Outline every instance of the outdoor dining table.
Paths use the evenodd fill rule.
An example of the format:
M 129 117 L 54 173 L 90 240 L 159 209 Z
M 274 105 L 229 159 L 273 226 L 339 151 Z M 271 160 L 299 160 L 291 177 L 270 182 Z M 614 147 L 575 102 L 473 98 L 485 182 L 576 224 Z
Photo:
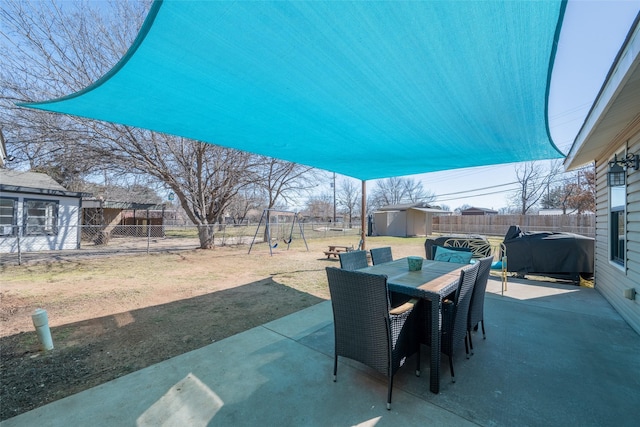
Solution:
M 431 346 L 430 369 L 430 390 L 434 393 L 439 393 L 440 379 L 441 331 L 442 326 L 441 313 L 442 303 L 445 297 L 456 291 L 461 270 L 469 265 L 429 260 L 423 260 L 422 269 L 418 271 L 409 271 L 407 258 L 402 258 L 391 262 L 379 264 L 358 270 L 369 273 L 386 275 L 388 288 L 391 291 L 413 297 L 417 297 L 430 302 L 431 316 Z

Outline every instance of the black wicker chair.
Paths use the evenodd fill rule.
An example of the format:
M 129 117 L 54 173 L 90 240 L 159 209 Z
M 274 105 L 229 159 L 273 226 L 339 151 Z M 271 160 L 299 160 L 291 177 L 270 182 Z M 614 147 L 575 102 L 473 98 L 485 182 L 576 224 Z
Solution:
M 342 269 L 351 271 L 356 270 L 362 268 L 368 267 L 367 252 L 363 250 L 354 250 L 356 251 L 341 252 L 339 255 L 340 264 Z
M 416 316 L 420 313 L 417 309 L 418 299 L 414 299 L 397 308 L 390 309 L 387 293 L 387 280 L 386 276 L 326 267 L 333 311 L 335 336 L 334 371 L 334 382 L 337 378 L 338 356 L 349 358 L 360 362 L 385 375 L 388 379 L 387 409 L 390 409 L 392 392 L 393 378 L 398 369 L 404 364 L 406 358 L 416 353 L 417 360 L 416 375 L 419 375 L 420 360 L 419 343 Z
M 484 325 L 483 312 L 485 293 L 491 268 L 493 257 L 486 257 L 479 260 L 479 268 L 470 303 L 468 319 L 468 335 L 471 354 L 473 354 L 473 346 L 471 332 L 472 329 L 477 330 L 480 323 L 483 335 L 483 339 L 486 339 L 485 329 Z
M 453 301 L 449 300 L 445 300 L 442 307 L 442 329 L 441 352 L 449 357 L 450 369 L 453 383 L 455 379 L 453 361 L 453 354 L 455 346 L 464 340 L 467 359 L 469 356 L 469 349 L 467 341 L 467 329 L 469 308 L 474 287 L 480 264 L 476 263 L 462 270 L 455 296 Z
M 373 248 L 370 250 L 372 263 L 374 265 L 393 261 L 392 252 L 391 247 L 383 247 L 379 248 Z

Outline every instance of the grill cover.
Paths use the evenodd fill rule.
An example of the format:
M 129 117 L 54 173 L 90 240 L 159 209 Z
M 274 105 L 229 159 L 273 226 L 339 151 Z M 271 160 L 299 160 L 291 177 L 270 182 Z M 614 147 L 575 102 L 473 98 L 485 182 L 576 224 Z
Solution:
M 529 274 L 534 273 L 551 276 L 560 275 L 570 275 L 574 280 L 578 274 L 593 274 L 594 268 L 594 247 L 595 239 L 572 233 L 538 232 L 524 232 L 517 226 L 511 226 L 505 236 L 504 243 L 506 247 L 507 260 L 507 271 L 522 274 Z

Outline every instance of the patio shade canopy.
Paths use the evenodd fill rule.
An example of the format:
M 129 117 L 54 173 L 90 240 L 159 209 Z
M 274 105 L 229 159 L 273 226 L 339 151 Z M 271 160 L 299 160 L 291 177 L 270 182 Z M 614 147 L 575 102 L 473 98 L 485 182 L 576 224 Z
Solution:
M 80 92 L 54 100 L 24 106 L 144 128 L 308 165 L 364 180 L 475 166 L 564 157 L 552 142 L 548 128 L 547 105 L 551 72 L 566 1 L 426 1 L 410 2 L 312 1 L 289 2 L 155 1 L 134 44 L 122 60 L 101 79 Z

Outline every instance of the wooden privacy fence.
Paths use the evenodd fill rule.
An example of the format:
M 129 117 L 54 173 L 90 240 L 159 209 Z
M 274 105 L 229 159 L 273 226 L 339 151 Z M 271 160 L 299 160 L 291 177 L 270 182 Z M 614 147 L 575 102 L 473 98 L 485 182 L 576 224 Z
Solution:
M 582 215 L 502 215 L 434 216 L 432 232 L 440 234 L 474 234 L 500 236 L 504 236 L 511 225 L 518 225 L 525 232 L 547 231 L 554 232 L 569 232 L 595 238 L 595 215 L 590 214 Z

